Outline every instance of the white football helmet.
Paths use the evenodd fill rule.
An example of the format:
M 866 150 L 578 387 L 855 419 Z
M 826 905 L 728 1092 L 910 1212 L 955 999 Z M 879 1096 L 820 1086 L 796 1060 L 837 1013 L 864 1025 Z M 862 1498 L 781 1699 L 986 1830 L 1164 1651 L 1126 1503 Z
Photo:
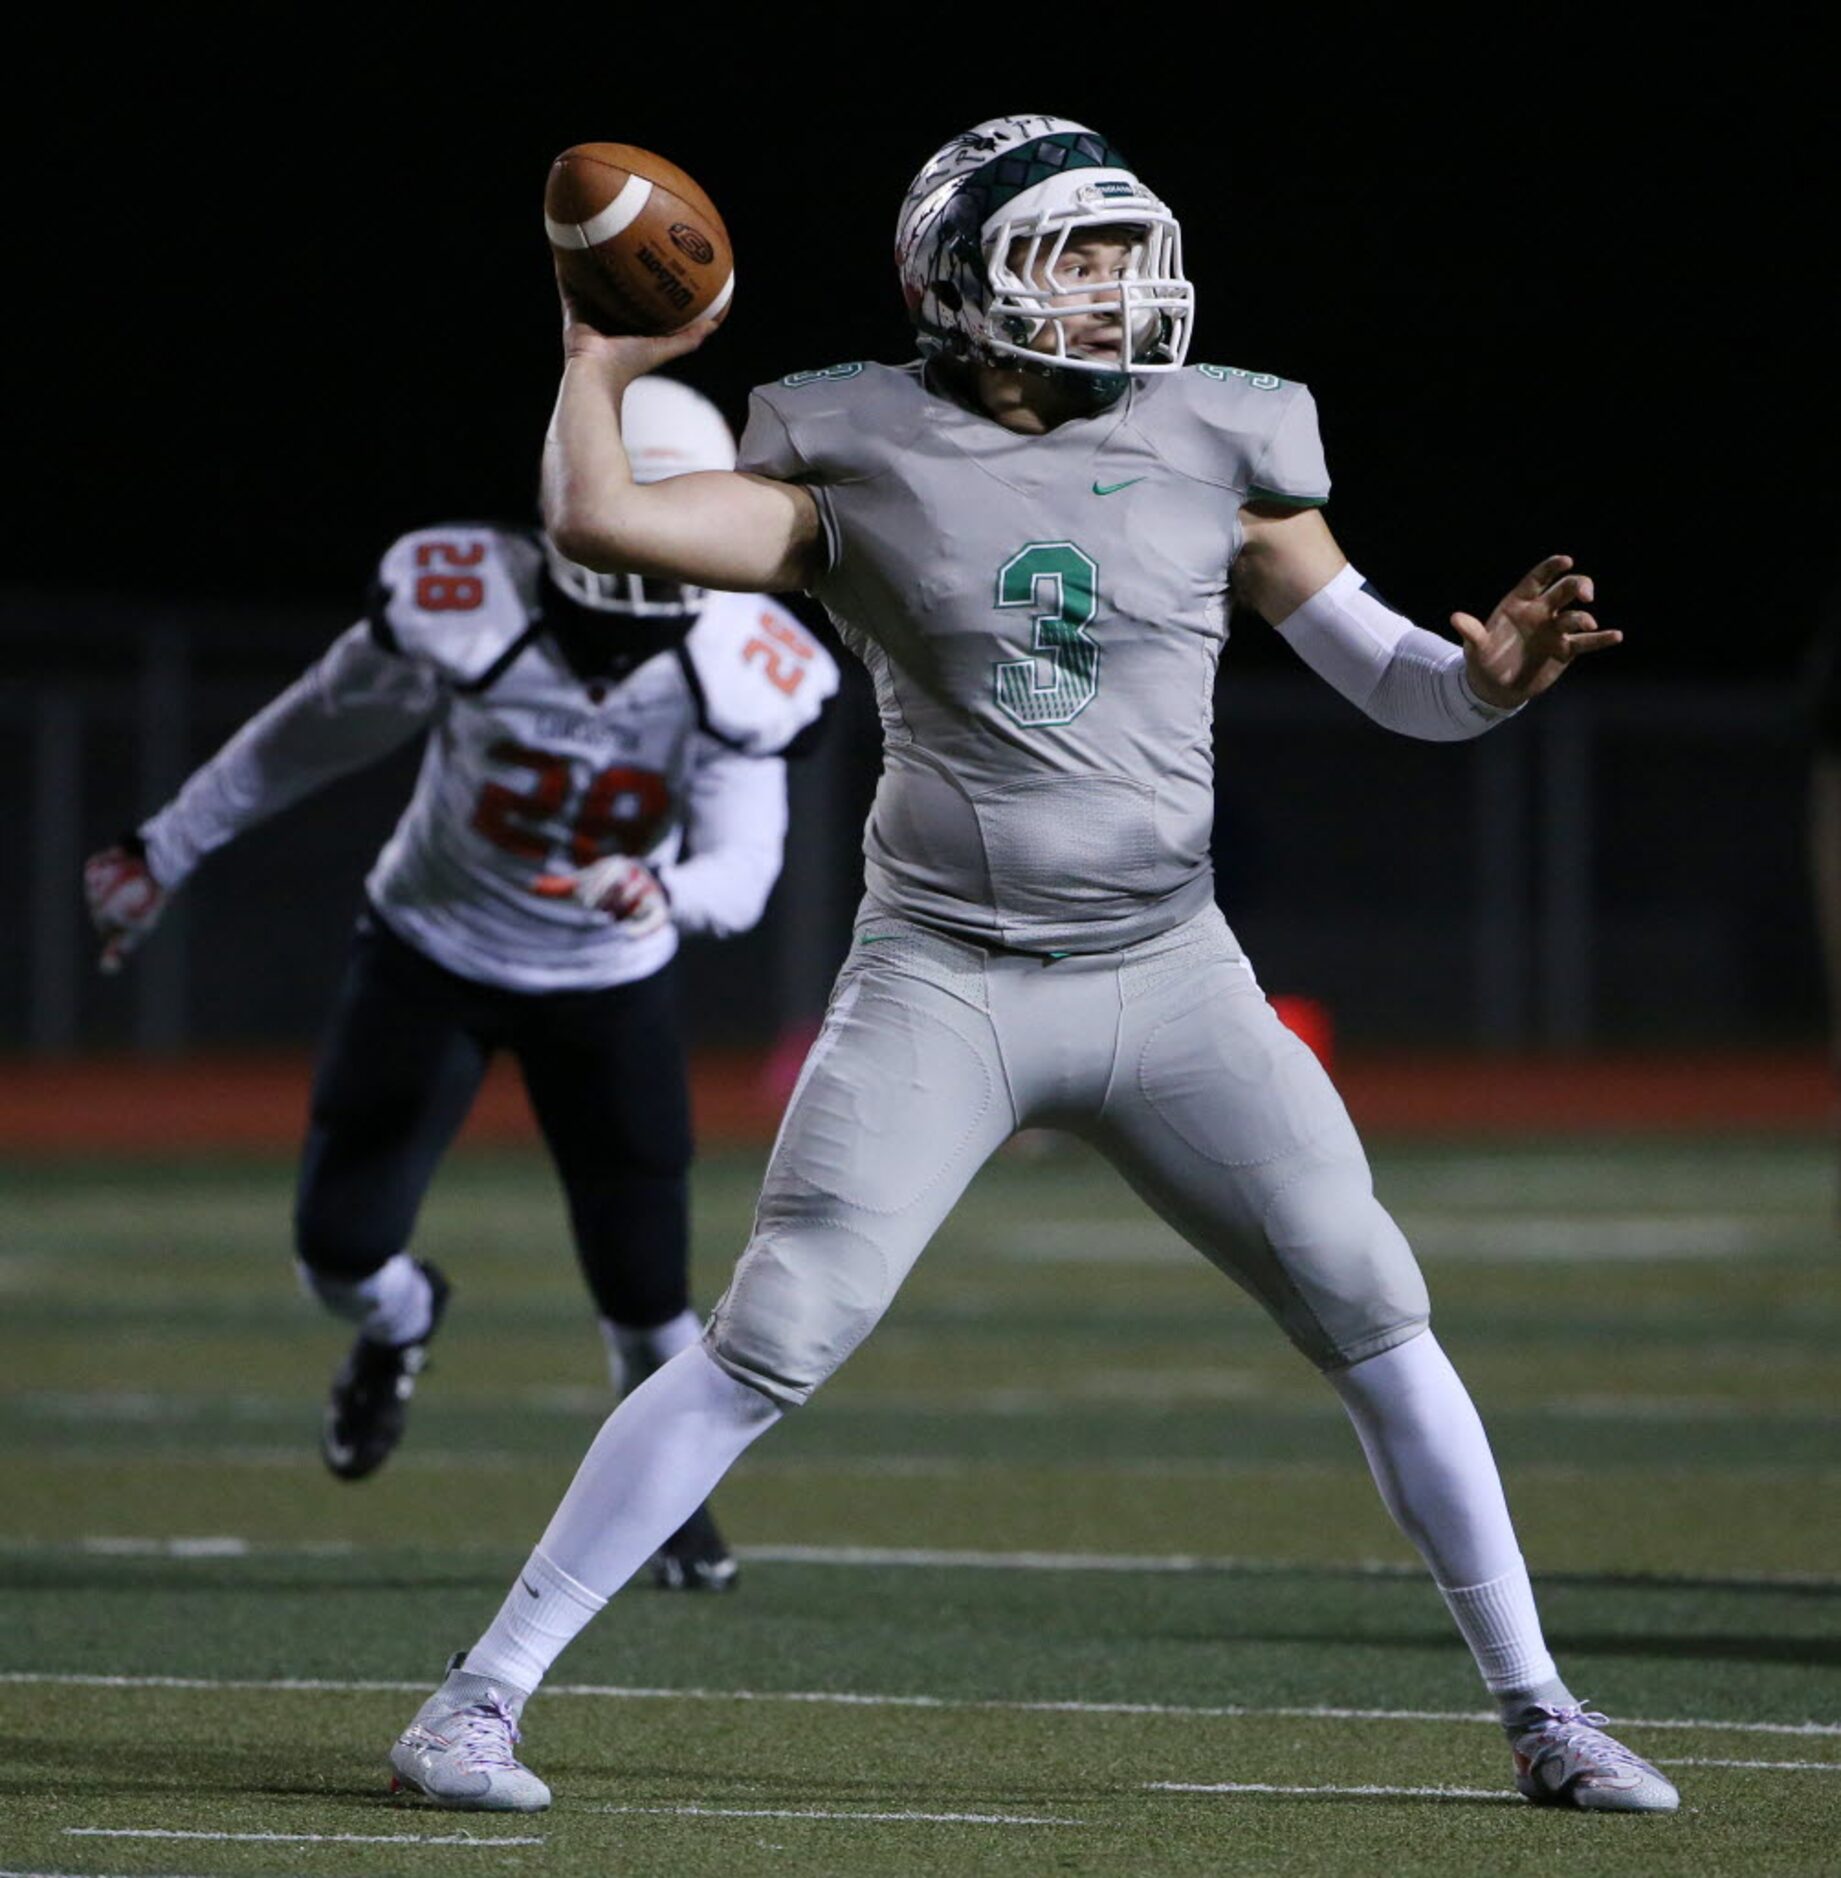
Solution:
M 737 443 L 724 417 L 710 400 L 678 381 L 647 374 L 629 385 L 622 403 L 622 435 L 636 482 L 649 483 L 692 471 L 733 470 L 737 461 Z M 697 614 L 707 601 L 707 589 L 633 574 L 596 572 L 562 557 L 546 534 L 542 538 L 550 579 L 571 599 L 590 610 L 629 617 L 658 618 Z
M 1027 115 L 992 119 L 951 140 L 924 165 L 904 199 L 897 230 L 896 259 L 904 294 L 923 354 L 1105 377 L 1176 370 L 1185 360 L 1193 321 L 1194 289 L 1183 273 L 1180 228 L 1172 212 L 1146 188 L 1102 135 L 1058 116 Z M 1124 278 L 1080 289 L 1078 298 L 1048 285 L 1075 230 L 1120 226 L 1136 231 Z M 1121 361 L 1079 357 L 1067 344 L 1064 321 L 1100 311 L 1116 312 L 1130 338 Z M 1055 334 L 1053 353 L 1031 348 L 1046 328 Z

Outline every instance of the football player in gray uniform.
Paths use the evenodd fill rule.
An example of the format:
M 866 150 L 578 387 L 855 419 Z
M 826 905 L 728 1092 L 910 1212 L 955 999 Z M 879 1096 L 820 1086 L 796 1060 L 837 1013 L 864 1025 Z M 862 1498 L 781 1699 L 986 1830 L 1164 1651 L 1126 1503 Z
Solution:
M 611 1415 L 501 1612 L 392 1749 L 397 1776 L 448 1806 L 524 1809 L 548 1804 L 548 1789 L 511 1753 L 517 1714 L 558 1653 L 755 1438 L 826 1379 L 863 1339 L 976 1169 L 1016 1130 L 1047 1123 L 1087 1138 L 1200 1252 L 1261 1303 L 1345 1403 L 1386 1505 L 1423 1556 L 1500 1710 L 1520 1791 L 1533 1801 L 1597 1810 L 1672 1811 L 1676 1791 L 1568 1691 L 1547 1650 L 1496 1467 L 1474 1406 L 1428 1326 L 1428 1296 L 1409 1246 L 1375 1197 L 1362 1147 L 1321 1065 L 1276 1019 L 1212 896 L 1211 694 L 1232 598 L 1265 616 L 1313 669 L 1384 726 L 1444 741 L 1482 734 L 1552 685 L 1575 659 L 1618 642 L 1586 612 L 1593 586 L 1563 555 L 1544 559 L 1485 617 L 1455 614 L 1453 642 L 1395 614 L 1347 563 L 1320 513 L 1330 491 L 1310 393 L 1275 376 L 1186 361 L 1194 308 L 1176 220 L 1101 135 L 1064 119 L 1011 116 L 958 136 L 924 165 L 899 216 L 897 259 L 921 357 L 899 368 L 859 362 L 797 372 L 757 392 L 738 473 L 641 484 L 621 443 L 619 400 L 633 377 L 701 342 L 708 322 L 666 339 L 608 338 L 566 304 L 565 373 L 545 458 L 545 518 L 564 551 L 587 564 L 709 584 L 814 593 L 874 678 L 885 742 L 856 939 L 784 1119 L 747 1247 L 700 1343 L 663 1367 Z
M 417 789 L 375 865 L 314 1085 L 295 1210 L 295 1248 L 306 1289 L 358 1331 L 330 1390 L 321 1445 L 328 1468 L 345 1480 L 370 1475 L 393 1451 L 450 1290 L 440 1269 L 408 1252 L 422 1198 L 497 1049 L 514 1055 L 566 1193 L 579 1262 L 596 1305 L 617 1390 L 629 1389 L 699 1337 L 688 1289 L 689 1112 L 673 964 L 681 932 L 736 933 L 756 923 L 779 871 L 787 816 L 782 752 L 813 729 L 838 677 L 832 659 L 784 608 L 762 596 L 590 571 L 534 532 L 461 523 L 411 533 L 385 554 L 370 614 L 190 778 L 171 802 L 85 869 L 106 968 L 116 968 L 204 856 L 329 780 L 428 732 Z M 636 474 L 731 470 L 735 440 L 719 411 L 690 387 L 659 377 L 634 385 L 624 407 Z M 737 1567 L 701 1505 L 657 1548 L 653 1575 L 669 1588 L 728 1589 Z

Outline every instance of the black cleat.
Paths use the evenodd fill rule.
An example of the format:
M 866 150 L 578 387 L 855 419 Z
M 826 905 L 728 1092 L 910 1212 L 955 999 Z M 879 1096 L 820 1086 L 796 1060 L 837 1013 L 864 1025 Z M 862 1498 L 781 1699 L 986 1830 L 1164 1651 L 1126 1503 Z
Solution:
M 427 1359 L 427 1349 L 440 1325 L 452 1286 L 438 1269 L 425 1261 L 416 1261 L 430 1282 L 432 1313 L 429 1329 L 420 1339 L 396 1345 L 381 1344 L 360 1336 L 355 1342 L 331 1384 L 323 1422 L 322 1455 L 331 1472 L 342 1479 L 355 1480 L 368 1476 L 386 1460 L 404 1434 L 408 1404 Z
M 734 1590 L 738 1580 L 738 1567 L 706 1506 L 700 1507 L 656 1553 L 650 1563 L 655 1584 L 661 1589 L 697 1592 L 724 1592 Z

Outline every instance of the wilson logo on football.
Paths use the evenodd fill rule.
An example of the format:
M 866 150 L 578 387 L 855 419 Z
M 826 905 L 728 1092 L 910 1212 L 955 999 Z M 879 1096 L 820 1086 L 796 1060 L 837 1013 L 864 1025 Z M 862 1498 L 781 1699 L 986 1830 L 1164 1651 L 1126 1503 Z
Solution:
M 708 265 L 713 261 L 715 253 L 713 245 L 700 231 L 686 224 L 678 223 L 671 226 L 668 231 L 670 242 L 693 262 L 700 265 Z

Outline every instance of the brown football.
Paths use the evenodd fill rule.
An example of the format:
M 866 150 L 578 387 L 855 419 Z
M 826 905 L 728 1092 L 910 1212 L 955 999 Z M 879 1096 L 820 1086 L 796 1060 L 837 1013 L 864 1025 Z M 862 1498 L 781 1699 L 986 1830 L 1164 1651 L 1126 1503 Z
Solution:
M 725 314 L 733 289 L 733 249 L 721 218 L 705 191 L 679 167 L 650 151 L 624 144 L 595 142 L 571 146 L 553 161 L 545 187 L 545 222 L 558 273 L 596 325 L 611 334 L 658 335 L 674 331 L 701 317 Z

